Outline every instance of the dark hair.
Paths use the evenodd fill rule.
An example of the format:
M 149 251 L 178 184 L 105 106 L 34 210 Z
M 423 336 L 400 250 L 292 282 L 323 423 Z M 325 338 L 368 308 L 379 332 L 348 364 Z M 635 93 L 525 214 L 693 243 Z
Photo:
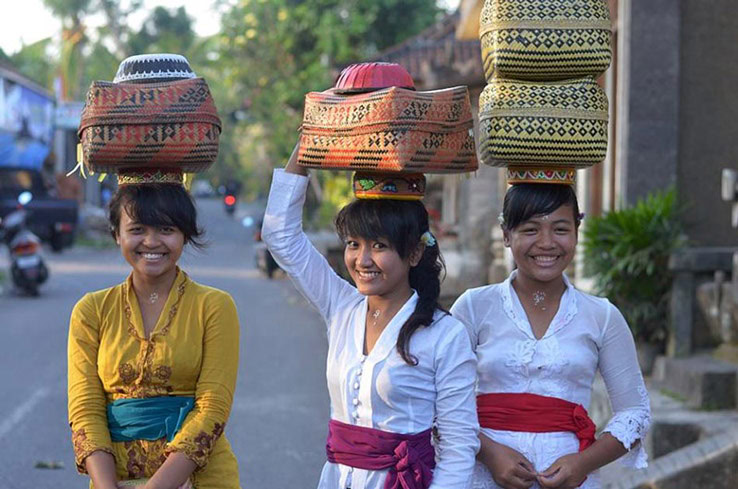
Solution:
M 428 214 L 422 203 L 417 201 L 377 200 L 363 200 L 359 199 L 345 206 L 338 214 L 335 220 L 336 230 L 342 241 L 351 236 L 373 239 L 384 238 L 402 259 L 407 259 L 420 242 L 421 236 L 429 229 Z M 439 309 L 446 312 L 437 301 L 440 293 L 441 274 L 445 269 L 438 245 L 426 246 L 418 264 L 409 270 L 409 286 L 418 292 L 418 301 L 414 311 L 401 328 L 397 341 L 397 349 L 404 361 L 411 365 L 417 365 L 418 361 L 409 351 L 409 342 L 413 333 L 422 326 L 431 326 L 435 312 Z
M 503 220 L 502 225 L 504 229 L 511 230 L 533 217 L 552 213 L 563 205 L 572 205 L 574 221 L 577 226 L 580 224 L 582 217 L 580 213 L 577 198 L 572 186 L 560 184 L 537 184 L 531 183 L 513 185 L 507 192 L 504 198 L 503 209 Z
M 119 231 L 122 209 L 126 211 L 130 217 L 145 225 L 158 227 L 163 226 L 174 226 L 182 232 L 187 243 L 199 248 L 203 247 L 204 243 L 200 239 L 203 233 L 197 224 L 197 212 L 192 197 L 181 184 L 156 184 L 125 185 L 118 188 L 109 202 L 109 221 L 113 238 L 117 237 Z

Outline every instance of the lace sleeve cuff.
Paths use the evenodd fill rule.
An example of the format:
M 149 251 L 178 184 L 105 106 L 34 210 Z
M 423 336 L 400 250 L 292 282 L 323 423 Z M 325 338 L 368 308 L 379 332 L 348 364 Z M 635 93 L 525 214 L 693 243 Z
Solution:
M 616 413 L 604 429 L 603 432 L 608 432 L 620 442 L 629 452 L 619 459 L 620 463 L 627 467 L 638 469 L 646 468 L 648 465 L 648 458 L 643 445 L 644 440 L 650 425 L 650 413 L 646 410 L 632 410 Z
M 85 459 L 95 451 L 101 451 L 114 455 L 112 447 L 99 444 L 94 442 L 88 438 L 85 429 L 82 428 L 72 432 L 72 439 L 75 456 L 75 462 L 78 473 L 83 474 L 87 474 Z

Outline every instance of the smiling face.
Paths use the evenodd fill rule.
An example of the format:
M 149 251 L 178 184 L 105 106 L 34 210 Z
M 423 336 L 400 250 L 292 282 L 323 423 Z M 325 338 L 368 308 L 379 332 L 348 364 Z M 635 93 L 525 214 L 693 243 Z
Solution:
M 574 208 L 570 205 L 562 205 L 553 212 L 546 215 L 537 215 L 521 223 L 511 230 L 504 230 L 504 244 L 511 249 L 519 274 L 523 274 L 526 278 L 545 283 L 560 279 L 564 271 L 573 260 L 578 239 L 578 232 L 574 217 Z
M 417 265 L 421 253 L 415 252 L 407 259 L 402 259 L 395 249 L 390 246 L 388 241 L 384 238 L 368 239 L 358 237 L 348 236 L 345 241 L 344 260 L 347 268 L 360 293 L 367 296 L 388 296 L 397 293 L 403 293 L 410 289 L 409 280 L 409 272 L 411 267 Z
M 173 226 L 151 226 L 142 224 L 130 216 L 123 205 L 119 227 L 117 233 L 116 240 L 126 261 L 132 266 L 134 274 L 149 281 L 163 278 L 171 274 L 176 274 L 176 264 L 182 253 L 185 241 L 184 234 L 177 228 Z

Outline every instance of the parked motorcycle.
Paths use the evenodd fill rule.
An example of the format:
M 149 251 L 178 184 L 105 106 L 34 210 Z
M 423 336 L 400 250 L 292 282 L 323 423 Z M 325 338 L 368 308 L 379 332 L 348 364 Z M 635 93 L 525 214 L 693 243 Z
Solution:
M 17 209 L 0 220 L 0 239 L 10 250 L 11 274 L 14 285 L 31 296 L 38 296 L 38 287 L 48 279 L 48 270 L 41 255 L 41 240 L 27 228 L 27 212 L 23 207 L 32 200 L 32 193 L 23 191 L 18 198 L 19 205 Z

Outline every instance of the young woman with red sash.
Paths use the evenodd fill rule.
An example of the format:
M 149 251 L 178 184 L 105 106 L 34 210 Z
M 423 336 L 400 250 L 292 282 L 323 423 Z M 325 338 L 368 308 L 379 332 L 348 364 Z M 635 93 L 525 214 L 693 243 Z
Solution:
M 284 170 L 275 170 L 261 236 L 276 260 L 326 322 L 328 339 L 327 380 L 331 403 L 331 418 L 326 449 L 327 459 L 318 485 L 319 489 L 468 489 L 479 444 L 474 389 L 476 362 L 463 324 L 438 308 L 441 264 L 438 248 L 429 232 L 427 213 L 420 201 L 356 200 L 342 209 L 336 219 L 337 230 L 345 243 L 345 263 L 356 287 L 338 276 L 302 231 L 302 213 L 308 181 L 306 170 L 297 165 L 297 146 Z M 440 437 L 436 452 L 431 443 L 431 428 L 435 421 Z
M 505 282 L 468 290 L 453 304 L 452 314 L 467 325 L 478 360 L 478 407 L 481 447 L 474 475 L 473 489 L 581 488 L 596 489 L 601 487 L 596 469 L 620 457 L 625 466 L 641 468 L 648 464 L 642 442 L 650 423 L 649 399 L 637 360 L 633 337 L 621 313 L 608 300 L 584 293 L 573 287 L 564 273 L 574 257 L 581 217 L 572 186 L 553 184 L 519 184 L 510 188 L 505 198 L 501 221 L 505 245 L 511 249 L 517 268 Z M 614 414 L 600 436 L 595 440 L 595 426 L 584 409 L 590 404 L 593 380 L 598 369 L 605 382 Z

